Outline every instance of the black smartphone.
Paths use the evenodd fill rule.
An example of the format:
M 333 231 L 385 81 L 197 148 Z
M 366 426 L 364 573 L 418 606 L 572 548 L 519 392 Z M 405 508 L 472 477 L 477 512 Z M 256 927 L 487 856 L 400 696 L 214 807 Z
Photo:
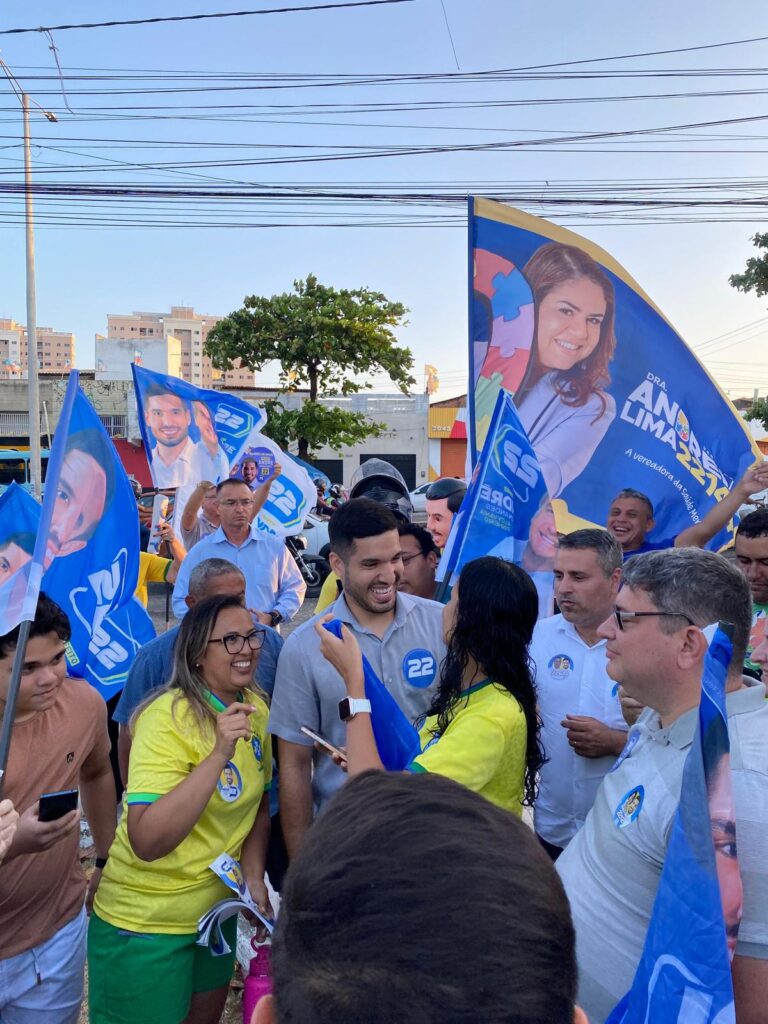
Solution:
M 57 820 L 77 808 L 78 804 L 78 789 L 42 794 L 39 800 L 39 807 L 38 820 L 42 822 L 48 822 Z

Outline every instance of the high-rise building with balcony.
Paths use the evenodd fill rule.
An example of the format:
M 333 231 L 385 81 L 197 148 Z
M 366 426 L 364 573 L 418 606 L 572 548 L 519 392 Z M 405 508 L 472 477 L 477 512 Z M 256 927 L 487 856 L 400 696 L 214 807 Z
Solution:
M 209 387 L 215 384 L 230 387 L 254 387 L 255 373 L 237 368 L 226 372 L 214 370 L 208 357 L 203 354 L 203 347 L 209 332 L 222 316 L 196 313 L 192 307 L 174 306 L 168 314 L 137 312 L 130 314 L 107 314 L 107 336 L 96 335 L 96 379 L 130 379 L 130 363 L 135 362 L 157 371 L 180 377 L 198 386 Z
M 10 318 L 0 318 L 0 379 L 28 379 L 28 341 L 27 328 Z M 37 326 L 37 349 L 39 374 L 66 373 L 73 367 L 75 338 L 72 333 L 57 331 L 51 328 Z

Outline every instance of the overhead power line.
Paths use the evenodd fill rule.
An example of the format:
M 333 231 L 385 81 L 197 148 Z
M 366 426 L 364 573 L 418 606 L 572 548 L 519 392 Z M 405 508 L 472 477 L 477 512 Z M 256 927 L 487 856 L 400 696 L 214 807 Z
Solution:
M 78 29 L 89 29 L 163 23 L 193 21 L 286 13 L 298 13 L 310 11 L 379 6 L 414 2 L 414 0 L 345 0 L 345 2 L 330 3 L 229 12 L 207 13 L 190 15 L 168 16 L 96 23 L 66 24 L 61 25 L 18 28 L 0 30 L 0 35 L 40 33 Z

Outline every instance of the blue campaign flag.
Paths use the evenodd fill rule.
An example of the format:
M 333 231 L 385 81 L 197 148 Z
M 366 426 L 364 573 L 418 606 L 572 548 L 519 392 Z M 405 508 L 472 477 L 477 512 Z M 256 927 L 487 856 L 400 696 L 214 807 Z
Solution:
M 731 642 L 722 630 L 716 631 L 704 664 L 698 729 L 684 767 L 680 803 L 676 813 L 643 953 L 630 991 L 609 1015 L 606 1024 L 733 1024 L 735 1017 L 729 950 L 735 949 L 741 910 L 742 890 L 736 851 L 737 841 L 729 758 L 729 743 L 725 705 L 725 682 L 732 650 Z
M 257 525 L 263 532 L 284 536 L 300 533 L 307 514 L 316 503 L 316 490 L 304 468 L 284 453 L 276 443 L 261 432 L 267 420 L 262 409 L 228 393 L 200 388 L 179 378 L 155 372 L 132 364 L 140 427 L 154 484 L 159 489 L 178 488 L 175 517 L 178 522 L 192 489 L 202 481 L 219 482 L 230 477 L 242 479 L 253 489 L 271 476 L 276 463 L 282 464 L 282 474 L 272 482 L 268 498 L 258 516 Z
M 469 356 L 468 429 L 472 459 L 481 450 L 499 389 L 509 391 L 541 465 L 560 529 L 565 532 L 589 525 L 603 526 L 612 499 L 625 487 L 635 488 L 648 496 L 655 507 L 655 529 L 647 536 L 650 542 L 672 541 L 677 534 L 702 520 L 761 455 L 743 420 L 687 345 L 636 282 L 611 255 L 577 234 L 494 201 L 469 199 Z M 709 543 L 716 550 L 733 539 L 733 521 Z
M 50 453 L 47 469 L 45 494 L 42 508 L 21 488 L 14 484 L 2 495 L 2 515 L 0 529 L 0 635 L 8 633 L 22 621 L 30 621 L 34 619 L 43 574 L 50 561 L 50 534 L 62 470 L 64 450 L 64 437 L 59 438 L 58 432 Z M 78 374 L 74 370 L 70 375 L 59 420 L 66 425 L 70 418 L 78 390 Z
M 377 676 L 367 658 L 362 655 L 364 678 L 365 694 L 371 705 L 371 723 L 379 755 L 385 769 L 392 771 L 404 771 L 421 750 L 418 732 L 404 714 L 395 700 Z M 337 618 L 325 624 L 325 628 L 335 636 L 342 638 L 342 623 Z
M 40 506 L 26 490 L 14 482 L 0 496 L 0 636 L 13 630 L 24 619 L 23 610 L 32 568 L 32 562 L 41 513 Z
M 539 593 L 540 617 L 552 613 L 553 569 L 557 538 L 554 515 L 541 468 L 516 411 L 510 394 L 502 389 L 497 394 L 481 454 L 459 511 L 453 522 L 451 531 L 438 571 L 438 577 L 454 583 L 465 563 L 482 556 L 494 555 L 521 566 L 529 573 Z
M 58 424 L 46 481 L 45 498 L 38 536 L 45 545 L 45 572 L 42 585 L 46 593 L 64 609 L 70 620 L 72 635 L 66 651 L 68 674 L 88 680 L 107 699 L 122 688 L 137 650 L 156 635 L 145 609 L 134 596 L 139 571 L 139 526 L 134 495 L 122 464 L 98 416 L 76 383 L 71 407 L 64 410 Z M 54 458 L 61 458 L 55 474 L 51 473 Z M 50 526 L 45 525 L 46 507 L 50 507 Z

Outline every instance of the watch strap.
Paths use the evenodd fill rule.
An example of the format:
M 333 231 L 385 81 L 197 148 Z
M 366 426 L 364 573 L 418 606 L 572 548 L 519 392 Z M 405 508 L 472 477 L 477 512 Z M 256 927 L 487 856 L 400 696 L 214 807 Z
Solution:
M 371 702 L 367 699 L 363 698 L 352 698 L 346 697 L 339 704 L 339 713 L 342 721 L 348 721 L 360 713 L 372 714 Z

